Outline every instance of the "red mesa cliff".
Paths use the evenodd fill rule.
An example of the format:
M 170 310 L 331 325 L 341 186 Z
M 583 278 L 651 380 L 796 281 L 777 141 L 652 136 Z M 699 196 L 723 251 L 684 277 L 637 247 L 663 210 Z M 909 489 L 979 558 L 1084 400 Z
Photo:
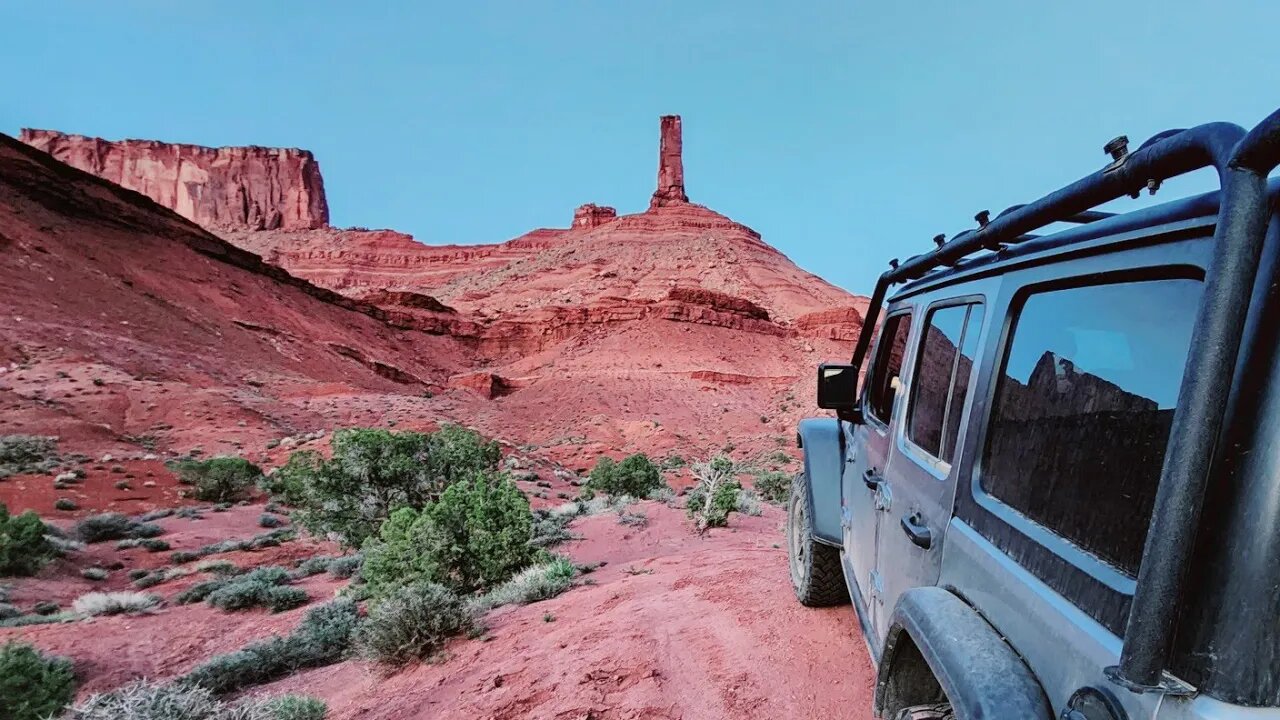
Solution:
M 46 130 L 22 129 L 19 140 L 48 153 L 63 162 L 140 193 L 207 228 L 218 230 L 290 230 L 319 228 L 328 225 L 328 210 L 320 169 L 313 155 L 305 150 L 256 147 L 228 147 L 216 148 L 142 140 L 112 141 Z

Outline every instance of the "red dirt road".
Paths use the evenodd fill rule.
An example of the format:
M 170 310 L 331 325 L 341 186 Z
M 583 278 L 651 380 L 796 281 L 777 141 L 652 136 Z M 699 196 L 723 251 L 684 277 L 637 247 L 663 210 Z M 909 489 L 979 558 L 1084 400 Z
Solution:
M 597 584 L 578 587 L 554 599 L 523 607 L 499 609 L 490 615 L 488 640 L 458 640 L 442 664 L 415 666 L 388 678 L 366 663 L 353 661 L 296 675 L 266 688 L 270 692 L 308 692 L 325 698 L 334 720 L 433 718 L 467 720 L 771 720 L 785 718 L 870 719 L 873 672 L 851 607 L 813 610 L 800 606 L 792 597 L 781 539 L 782 510 L 768 507 L 762 517 L 731 516 L 730 527 L 697 536 L 679 510 L 648 502 L 636 506 L 651 520 L 642 530 L 620 525 L 613 513 L 581 519 L 572 530 L 586 539 L 559 547 L 579 562 L 608 562 L 588 577 Z
M 620 525 L 613 513 L 579 519 L 570 528 L 581 538 L 558 547 L 579 562 L 607 562 L 576 587 L 556 598 L 529 606 L 501 608 L 487 615 L 488 635 L 483 639 L 457 638 L 442 663 L 411 666 L 392 674 L 366 660 L 354 660 L 305 672 L 253 690 L 251 694 L 306 693 L 327 701 L 330 720 L 720 720 L 771 720 L 789 718 L 870 719 L 873 673 L 851 607 L 817 610 L 801 607 L 791 595 L 781 533 L 783 511 L 769 506 L 761 517 L 730 515 L 730 527 L 696 535 L 680 509 L 645 501 L 629 509 L 645 513 L 650 521 L 643 529 Z M 153 615 L 98 618 L 77 622 L 0 630 L 0 641 L 18 639 L 74 660 L 82 694 L 112 689 L 134 678 L 169 680 L 212 656 L 293 628 L 307 608 L 274 615 L 259 611 L 227 613 L 197 604 L 165 607 Z M 115 552 L 106 544 L 91 547 L 88 556 L 47 568 L 38 579 L 14 581 L 14 601 L 24 606 L 42 598 L 68 603 L 77 594 L 102 587 L 81 579 L 75 566 L 105 560 Z M 260 505 L 207 515 L 205 521 L 162 520 L 175 547 L 194 547 L 208 537 L 252 536 Z M 303 539 L 260 553 L 218 555 L 242 565 L 285 564 L 325 549 Z M 317 605 L 341 585 L 320 575 L 302 583 Z M 197 577 L 165 583 L 152 590 L 169 599 Z M 113 573 L 109 589 L 124 588 L 123 573 Z M 149 566 L 162 558 L 140 558 Z

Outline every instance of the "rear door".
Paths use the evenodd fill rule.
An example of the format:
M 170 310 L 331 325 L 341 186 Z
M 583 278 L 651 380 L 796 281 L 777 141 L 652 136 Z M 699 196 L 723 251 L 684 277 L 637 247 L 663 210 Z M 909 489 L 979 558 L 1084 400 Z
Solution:
M 898 412 L 901 419 L 892 433 L 893 450 L 884 475 L 884 496 L 877 549 L 877 567 L 884 589 L 875 600 L 876 631 L 883 638 L 900 594 L 912 588 L 936 584 L 939 575 L 945 531 L 951 518 L 956 482 L 952 468 L 956 462 L 976 372 L 976 356 L 983 327 L 985 306 L 981 296 L 968 295 L 934 302 L 926 308 L 905 390 L 905 407 Z
M 862 397 L 862 410 L 865 421 L 859 424 L 843 423 L 847 450 L 841 487 L 843 546 L 847 562 L 860 596 L 857 600 L 868 612 L 864 625 L 875 628 L 875 607 L 871 600 L 879 591 L 881 583 L 875 571 L 877 536 L 880 515 L 879 506 L 883 504 L 881 479 L 888 460 L 895 403 L 912 323 L 912 316 L 909 310 L 891 311 L 885 320 Z M 867 638 L 873 648 L 877 648 L 882 638 Z

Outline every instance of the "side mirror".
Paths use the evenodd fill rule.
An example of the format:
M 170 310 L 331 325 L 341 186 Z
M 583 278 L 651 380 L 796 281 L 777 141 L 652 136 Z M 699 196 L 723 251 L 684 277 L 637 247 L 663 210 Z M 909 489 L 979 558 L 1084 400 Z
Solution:
M 857 402 L 856 394 L 857 388 L 857 373 L 854 366 L 846 364 L 832 364 L 822 363 L 818 368 L 817 404 L 820 408 L 836 410 L 841 417 L 856 416 Z

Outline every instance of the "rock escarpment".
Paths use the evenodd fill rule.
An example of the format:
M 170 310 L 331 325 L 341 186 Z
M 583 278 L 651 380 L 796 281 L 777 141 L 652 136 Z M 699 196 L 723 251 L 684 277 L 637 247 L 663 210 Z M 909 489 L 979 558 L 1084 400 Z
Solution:
M 63 162 L 140 193 L 210 230 L 293 230 L 321 228 L 328 224 L 328 208 L 319 166 L 313 155 L 306 150 L 256 147 L 228 147 L 216 148 L 142 140 L 111 141 L 47 130 L 23 129 L 19 139 Z
M 797 267 L 750 227 L 688 199 L 684 189 L 680 118 L 661 119 L 658 184 L 647 210 L 629 215 L 595 203 L 578 207 L 568 228 L 538 228 L 501 244 L 429 246 L 395 230 L 338 229 L 327 225 L 325 213 L 284 212 L 307 203 L 279 201 L 281 181 L 294 160 L 315 164 L 311 157 L 250 147 L 250 156 L 294 158 L 272 166 L 243 163 L 219 176 L 214 166 L 186 160 L 231 155 L 233 151 L 138 143 L 147 153 L 123 153 L 118 145 L 85 139 L 74 144 L 28 132 L 24 139 L 100 176 L 135 188 L 194 219 L 263 264 L 311 284 L 333 305 L 343 303 L 394 330 L 395 350 L 370 351 L 363 341 L 330 331 L 320 334 L 324 357 L 388 385 L 375 397 L 361 390 L 341 405 L 377 413 L 402 408 L 398 421 L 459 421 L 514 443 L 538 446 L 543 455 L 574 468 L 590 466 L 601 452 L 636 451 L 702 456 L 730 442 L 745 452 L 784 446 L 799 418 L 813 412 L 812 368 L 820 361 L 849 356 L 849 344 L 861 327 L 867 303 Z M 285 357 L 297 354 L 290 342 L 316 334 L 258 319 L 260 300 L 244 301 L 227 287 L 235 325 Z M 232 219 L 211 198 L 211 188 L 237 186 L 236 197 L 263 198 Z M 306 388 L 347 396 L 346 383 L 331 381 Z M 199 169 L 208 177 L 195 185 L 177 181 Z M 311 376 L 308 357 L 295 370 L 299 377 Z

